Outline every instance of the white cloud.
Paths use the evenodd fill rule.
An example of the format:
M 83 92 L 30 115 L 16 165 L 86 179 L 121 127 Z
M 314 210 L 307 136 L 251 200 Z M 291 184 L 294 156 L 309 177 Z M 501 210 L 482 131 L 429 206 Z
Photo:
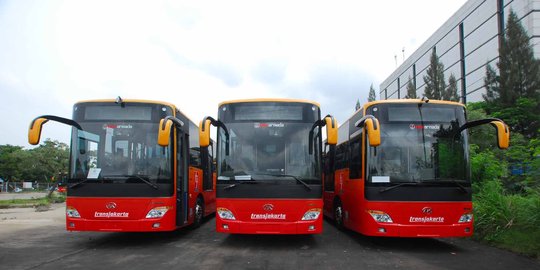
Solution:
M 174 103 L 196 123 L 205 115 L 216 116 L 218 103 L 231 99 L 262 97 L 284 97 L 316 100 L 321 104 L 323 113 L 333 113 L 341 123 L 352 113 L 357 99 L 365 103 L 371 83 L 375 86 L 395 69 L 394 55 L 401 56 L 402 47 L 409 54 L 466 1 L 388 1 L 160 1 L 9 1 L 0 3 L 0 25 L 9 25 L 0 29 L 0 97 L 11 106 L 0 107 L 0 114 L 14 116 L 0 120 L 1 125 L 9 128 L 0 133 L 0 144 L 25 145 L 26 128 L 33 117 L 43 114 L 57 114 L 69 118 L 72 105 L 79 100 L 122 97 L 127 98 L 162 100 Z M 69 129 L 52 126 L 44 129 L 44 135 L 67 142 Z M 56 134 L 65 131 L 65 137 Z

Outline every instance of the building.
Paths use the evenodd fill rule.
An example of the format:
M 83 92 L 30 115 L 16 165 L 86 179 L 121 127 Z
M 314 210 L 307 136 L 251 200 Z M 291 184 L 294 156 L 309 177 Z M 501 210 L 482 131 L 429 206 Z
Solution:
M 416 87 L 417 96 L 423 96 L 425 84 L 423 79 L 429 66 L 432 50 L 436 51 L 440 62 L 445 66 L 445 78 L 447 82 L 452 73 L 457 78 L 458 92 L 463 103 L 483 100 L 482 96 L 485 92 L 484 79 L 488 62 L 495 69 L 499 58 L 498 49 L 503 36 L 504 29 L 510 9 L 514 11 L 530 37 L 537 59 L 540 55 L 540 0 L 469 0 L 430 37 L 385 80 L 380 84 L 380 99 L 405 98 L 407 91 L 407 84 L 411 81 Z

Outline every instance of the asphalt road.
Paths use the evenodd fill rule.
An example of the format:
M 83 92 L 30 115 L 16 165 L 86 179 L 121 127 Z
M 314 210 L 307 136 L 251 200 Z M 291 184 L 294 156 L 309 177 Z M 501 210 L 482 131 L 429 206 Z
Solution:
M 352 232 L 342 232 L 336 229 L 332 223 L 325 222 L 323 235 L 308 236 L 228 235 L 215 233 L 215 218 L 210 218 L 198 229 L 185 229 L 169 233 L 120 233 L 66 232 L 63 223 L 58 220 L 28 229 L 19 229 L 9 233 L 6 225 L 0 221 L 0 252 L 0 269 L 101 269 L 128 270 L 142 269 L 146 270 L 169 269 L 461 269 L 540 269 L 540 261 L 532 259 L 463 239 L 410 239 L 365 237 Z M 61 207 L 51 211 L 50 215 L 64 214 Z

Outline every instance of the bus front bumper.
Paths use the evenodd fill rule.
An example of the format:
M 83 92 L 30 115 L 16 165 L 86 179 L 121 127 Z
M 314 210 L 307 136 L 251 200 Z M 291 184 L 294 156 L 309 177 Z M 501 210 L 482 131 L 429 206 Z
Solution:
M 464 223 L 441 225 L 415 225 L 393 224 L 387 224 L 377 223 L 363 230 L 363 234 L 370 236 L 397 237 L 423 237 L 430 238 L 459 237 L 470 237 L 473 233 L 473 223 Z
M 216 216 L 216 232 L 234 234 L 318 234 L 322 233 L 322 217 L 314 221 L 281 222 L 251 222 L 231 220 L 223 220 Z

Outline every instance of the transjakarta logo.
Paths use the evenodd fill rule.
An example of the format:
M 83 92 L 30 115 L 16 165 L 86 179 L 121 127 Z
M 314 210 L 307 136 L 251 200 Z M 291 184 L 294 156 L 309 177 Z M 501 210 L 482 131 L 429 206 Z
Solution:
M 266 220 L 270 219 L 277 220 L 285 220 L 286 218 L 286 214 L 274 214 L 270 213 L 260 214 L 253 214 L 252 212 L 251 217 L 251 219 L 254 220 Z
M 129 217 L 129 213 L 127 212 L 95 212 L 95 213 L 94 217 L 99 218 L 127 218 Z
M 424 125 L 410 124 L 410 128 L 411 130 L 418 129 L 436 130 L 440 129 L 438 125 Z
M 254 128 L 266 128 L 270 127 L 277 128 L 283 128 L 285 126 L 284 123 L 254 123 Z
M 410 217 L 409 223 L 443 223 L 444 221 L 444 217 Z

